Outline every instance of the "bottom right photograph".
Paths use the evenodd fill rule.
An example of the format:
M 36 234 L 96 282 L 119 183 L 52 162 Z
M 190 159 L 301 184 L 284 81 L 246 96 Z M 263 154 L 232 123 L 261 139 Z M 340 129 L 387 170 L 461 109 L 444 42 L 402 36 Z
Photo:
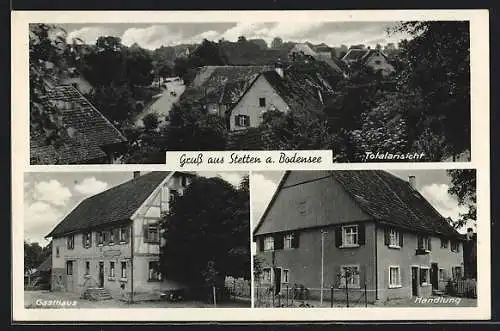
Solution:
M 342 307 L 477 307 L 476 169 L 387 170 L 291 171 L 269 171 L 251 172 L 250 183 L 253 241 L 252 245 L 253 267 L 253 307 L 313 308 Z

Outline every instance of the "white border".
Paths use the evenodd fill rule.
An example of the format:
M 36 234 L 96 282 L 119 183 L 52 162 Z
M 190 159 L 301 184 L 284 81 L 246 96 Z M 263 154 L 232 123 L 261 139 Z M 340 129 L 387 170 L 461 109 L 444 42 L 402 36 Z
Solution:
M 292 321 L 315 320 L 319 321 L 402 320 L 442 320 L 489 319 L 491 314 L 490 267 L 490 251 L 489 128 L 489 18 L 487 10 L 358 10 L 352 11 L 227 11 L 180 12 L 96 11 L 15 11 L 11 12 L 12 86 L 12 185 L 13 277 L 13 320 L 18 321 L 106 321 L 110 320 L 135 321 Z M 279 20 L 296 21 L 389 21 L 412 20 L 469 20 L 471 36 L 471 133 L 472 161 L 463 163 L 374 163 L 334 164 L 331 170 L 362 169 L 438 169 L 477 168 L 478 270 L 478 306 L 467 308 L 424 307 L 420 308 L 356 308 L 344 309 L 326 308 L 302 309 L 244 308 L 190 309 L 186 308 L 164 309 L 72 309 L 70 313 L 62 309 L 25 309 L 23 302 L 23 284 L 20 276 L 23 272 L 23 255 L 21 245 L 23 234 L 23 171 L 94 171 L 172 170 L 160 165 L 54 166 L 30 166 L 28 154 L 29 129 L 28 48 L 28 22 L 62 23 L 122 23 L 213 22 L 234 22 L 281 21 Z

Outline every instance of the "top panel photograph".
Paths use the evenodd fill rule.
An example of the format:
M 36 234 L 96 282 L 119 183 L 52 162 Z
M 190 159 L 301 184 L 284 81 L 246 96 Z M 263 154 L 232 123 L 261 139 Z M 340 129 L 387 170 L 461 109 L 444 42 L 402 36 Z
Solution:
M 82 164 L 165 164 L 165 151 L 288 150 L 333 150 L 333 162 L 468 162 L 471 158 L 470 28 L 470 21 L 439 21 L 335 22 L 325 21 L 295 22 L 274 22 L 84 23 L 31 23 L 29 27 L 30 165 Z

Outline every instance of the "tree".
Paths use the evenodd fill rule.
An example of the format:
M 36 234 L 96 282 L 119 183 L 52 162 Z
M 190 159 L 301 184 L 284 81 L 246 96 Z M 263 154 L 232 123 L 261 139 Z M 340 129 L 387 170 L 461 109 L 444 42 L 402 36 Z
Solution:
M 157 113 L 150 113 L 146 115 L 145 115 L 143 119 L 142 120 L 146 131 L 153 131 L 158 128 L 159 124 L 159 120 L 158 115 Z
M 168 244 L 162 248 L 160 256 L 162 270 L 169 278 L 187 283 L 193 286 L 202 286 L 213 285 L 214 280 L 219 288 L 223 288 L 223 282 L 226 276 L 250 278 L 249 223 L 249 200 L 248 191 L 243 184 L 240 188 L 236 188 L 219 177 L 209 178 L 198 177 L 186 188 L 183 195 L 175 198 L 171 205 L 169 212 L 163 219 L 164 237 Z
M 119 126 L 137 112 L 135 100 L 133 99 L 133 95 L 127 84 L 117 85 L 113 83 L 109 85 L 97 86 L 88 97 L 96 107 L 98 109 L 109 119 L 116 125 Z
M 464 226 L 468 220 L 476 221 L 477 216 L 476 201 L 476 192 L 477 188 L 476 183 L 476 169 L 455 169 L 453 170 L 447 170 L 448 177 L 451 177 L 451 185 L 448 190 L 449 194 L 457 197 L 460 206 L 466 206 L 468 209 L 466 213 L 460 214 L 460 219 L 455 222 L 454 226 L 458 228 Z
M 449 150 L 448 156 L 454 156 L 466 150 L 470 150 L 470 57 L 469 46 L 470 42 L 469 23 L 465 21 L 420 21 L 416 22 L 403 22 L 395 30 L 403 31 L 412 35 L 413 39 L 400 43 L 401 55 L 405 62 L 406 70 L 400 73 L 398 80 L 410 89 L 419 88 L 427 105 L 420 113 L 421 125 L 431 129 L 435 134 L 442 135 Z
M 128 82 L 132 87 L 138 85 L 150 85 L 153 79 L 153 71 L 152 58 L 148 52 L 144 49 L 138 46 L 136 47 L 131 47 L 125 51 L 125 56 L 124 63 L 125 61 L 126 78 Z
M 54 106 L 49 103 L 44 102 L 45 98 L 50 88 L 49 86 L 60 79 L 59 78 L 67 75 L 71 67 L 80 56 L 81 47 L 77 47 L 82 41 L 78 39 L 74 39 L 69 45 L 66 41 L 68 36 L 66 31 L 57 25 L 45 24 L 29 24 L 29 78 L 30 82 L 29 86 L 30 100 L 30 133 L 43 136 L 46 144 L 51 145 L 57 149 L 64 144 L 69 137 L 66 130 L 63 130 L 57 121 L 59 110 Z
M 275 49 L 279 49 L 283 47 L 283 40 L 279 37 L 275 37 L 272 42 L 271 44 L 271 48 Z

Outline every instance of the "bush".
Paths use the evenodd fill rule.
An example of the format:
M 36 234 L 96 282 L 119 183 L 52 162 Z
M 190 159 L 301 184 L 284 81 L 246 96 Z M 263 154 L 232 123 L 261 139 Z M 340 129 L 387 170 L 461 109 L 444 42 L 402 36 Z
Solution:
M 158 128 L 159 124 L 159 121 L 158 114 L 154 113 L 150 113 L 146 115 L 145 115 L 143 119 L 142 120 L 146 131 L 152 131 Z

